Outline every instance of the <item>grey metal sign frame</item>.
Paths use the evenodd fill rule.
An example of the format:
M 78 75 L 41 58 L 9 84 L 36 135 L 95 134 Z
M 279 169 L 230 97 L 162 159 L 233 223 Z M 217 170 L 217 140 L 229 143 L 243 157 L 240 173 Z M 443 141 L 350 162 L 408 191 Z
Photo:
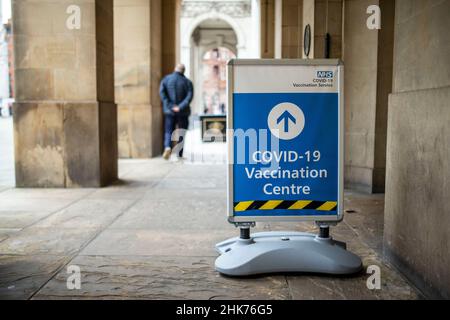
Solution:
M 256 222 L 260 222 L 277 221 L 281 222 L 288 221 L 311 221 L 334 224 L 343 220 L 344 214 L 343 204 L 344 202 L 344 103 L 344 94 L 343 90 L 344 78 L 344 70 L 342 61 L 335 59 L 231 59 L 227 66 L 227 96 L 228 100 L 227 115 L 227 141 L 228 155 L 227 160 L 228 169 L 227 180 L 228 200 L 227 204 L 228 218 L 229 222 L 235 224 L 250 224 Z M 335 66 L 338 70 L 338 74 L 336 77 L 338 81 L 338 123 L 338 144 L 338 202 L 337 215 L 321 216 L 250 216 L 240 217 L 234 215 L 234 186 L 233 182 L 234 172 L 233 164 L 234 158 L 234 148 L 233 95 L 235 91 L 234 82 L 235 72 L 235 68 L 240 66 L 290 66 L 294 67 L 303 66 L 309 66 L 326 67 Z

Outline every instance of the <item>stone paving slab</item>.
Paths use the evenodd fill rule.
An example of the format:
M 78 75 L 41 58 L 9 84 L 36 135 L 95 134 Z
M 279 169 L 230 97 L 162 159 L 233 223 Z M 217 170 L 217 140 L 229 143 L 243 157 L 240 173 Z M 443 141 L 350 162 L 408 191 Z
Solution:
M 156 186 L 146 192 L 143 199 L 156 200 L 165 200 L 165 201 L 196 198 L 200 198 L 213 200 L 221 202 L 226 201 L 226 197 L 223 196 L 225 192 L 223 188 L 221 189 L 216 188 L 210 189 L 180 189 L 175 192 L 171 189 L 167 190 L 167 189 L 158 188 Z
M 146 181 L 164 178 L 169 172 L 175 168 L 179 164 L 169 162 L 164 160 L 160 158 L 157 158 L 152 161 L 135 165 L 132 169 L 125 174 L 121 174 L 119 178 L 127 180 L 128 179 L 140 181 Z
M 25 197 L 21 198 L 13 197 L 5 197 L 0 200 L 1 205 L 0 210 L 8 212 L 22 212 L 26 211 L 31 212 L 40 212 L 44 211 L 49 212 L 55 212 L 62 209 L 75 201 L 72 199 L 64 199 L 51 197 L 47 198 L 43 198 L 33 199 L 31 201 Z M 5 193 L 3 191 L 0 196 Z
M 68 297 L 82 299 L 203 299 L 289 299 L 289 289 L 283 276 L 272 276 L 248 279 L 239 279 L 223 277 L 214 271 L 214 257 L 141 257 L 79 256 L 69 264 L 79 266 L 82 273 L 81 290 L 68 291 L 66 287 L 67 273 L 61 272 L 40 291 L 34 298 L 39 299 L 63 299 Z
M 227 166 L 223 165 L 204 165 L 188 164 L 181 166 L 175 166 L 171 172 L 165 177 L 168 179 L 175 179 L 179 178 L 188 179 L 195 179 L 200 176 L 203 178 L 222 178 L 226 180 L 227 172 Z
M 28 299 L 40 288 L 56 274 L 58 270 L 71 260 L 65 256 L 44 255 L 22 256 L 0 255 L 0 300 L 9 299 Z
M 12 235 L 22 230 L 23 229 L 9 228 L 0 228 L 0 242 L 8 238 Z
M 158 199 L 154 200 L 145 198 L 138 202 L 112 224 L 111 228 L 116 229 L 138 229 L 161 230 L 196 230 L 208 232 L 214 230 L 223 230 L 230 226 L 226 218 L 226 199 L 222 198 L 214 199 L 210 199 L 207 194 L 201 197 L 193 197 L 187 198 L 183 197 L 171 199 Z
M 96 190 L 96 189 L 43 189 L 12 188 L 1 193 L 0 194 L 0 203 L 4 200 L 15 200 L 19 201 L 28 200 L 38 200 L 42 199 L 49 200 L 57 199 L 59 200 L 74 201 L 85 197 Z
M 71 255 L 77 252 L 96 234 L 97 230 L 84 228 L 74 229 L 50 228 L 42 228 L 30 227 L 32 228 L 27 228 L 8 237 L 7 239 L 0 242 L 0 255 L 34 255 L 38 254 L 63 255 Z
M 86 199 L 107 199 L 111 200 L 122 199 L 137 200 L 143 198 L 148 191 L 151 188 L 158 183 L 158 180 L 139 181 L 130 179 L 126 180 L 122 179 L 111 186 L 105 188 L 99 189 L 90 194 Z
M 75 228 L 86 229 L 99 229 L 108 225 L 122 213 L 130 207 L 135 202 L 132 200 L 117 199 L 113 201 L 102 199 L 83 199 L 73 205 L 58 212 L 46 218 L 33 226 L 37 228 L 54 228 L 71 229 Z
M 383 215 L 384 209 L 384 195 L 364 195 L 351 192 L 346 192 L 344 204 L 345 210 L 345 223 L 350 226 L 361 239 L 380 253 L 382 252 L 383 240 L 382 238 L 384 225 L 384 219 Z
M 287 277 L 291 291 L 292 299 L 297 300 L 329 300 L 333 299 L 344 300 L 376 300 L 380 299 L 395 300 L 400 299 L 402 300 L 417 299 L 417 295 L 402 279 L 382 278 L 381 290 L 368 290 L 366 282 L 369 275 L 363 274 L 351 277 L 329 276 L 324 275 L 292 276 Z M 382 267 L 382 277 L 385 275 L 391 276 L 393 271 L 387 272 Z
M 21 228 L 0 228 L 0 236 L 8 236 L 12 234 L 16 233 L 22 230 Z
M 236 230 L 231 226 L 225 231 L 214 230 L 213 232 L 203 231 L 173 231 L 173 232 L 153 230 L 139 230 L 133 229 L 129 230 L 117 229 L 108 229 L 101 234 L 86 247 L 80 254 L 83 255 L 99 255 L 142 256 L 217 256 L 214 248 L 215 244 L 229 238 L 237 235 Z
M 142 164 L 144 164 L 148 162 L 148 160 L 144 159 L 139 160 L 135 159 L 121 159 L 118 164 L 119 177 L 120 176 L 121 177 L 129 173 L 133 170 L 137 168 L 136 167 Z
M 208 190 L 217 188 L 226 191 L 226 179 L 216 179 L 208 178 L 198 177 L 194 179 L 193 178 L 189 179 L 179 178 L 165 178 L 154 187 L 160 189 L 178 190 L 183 189 L 204 189 Z
M 13 187 L 4 186 L 0 186 L 0 192 L 5 192 L 5 191 L 10 189 Z
M 164 178 L 165 178 L 168 173 L 172 170 L 172 168 L 168 166 L 160 172 L 154 170 L 156 169 L 152 168 L 148 168 L 148 169 L 144 167 L 138 170 L 133 171 L 125 175 L 121 176 L 120 177 L 121 180 L 127 181 L 150 182 L 159 181 Z
M 15 212 L 17 211 L 4 211 L 0 210 L 0 228 L 24 228 L 29 226 L 52 214 L 50 212 L 28 211 L 21 212 L 21 211 Z

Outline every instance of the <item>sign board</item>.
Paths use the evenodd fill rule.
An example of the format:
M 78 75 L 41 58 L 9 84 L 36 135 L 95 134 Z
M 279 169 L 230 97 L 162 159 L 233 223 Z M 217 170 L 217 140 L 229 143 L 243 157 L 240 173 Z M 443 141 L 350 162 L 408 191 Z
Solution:
M 304 221 L 335 222 L 343 219 L 343 68 L 339 60 L 327 60 L 231 60 L 228 66 L 228 109 L 227 126 L 229 134 L 228 155 L 229 166 L 228 179 L 228 209 L 229 221 L 233 223 L 261 221 Z

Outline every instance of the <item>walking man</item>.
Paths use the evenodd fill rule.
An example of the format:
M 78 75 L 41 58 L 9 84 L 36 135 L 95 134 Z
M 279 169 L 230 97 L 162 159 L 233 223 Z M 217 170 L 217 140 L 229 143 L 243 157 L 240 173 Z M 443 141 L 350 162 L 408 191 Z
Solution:
M 160 87 L 160 94 L 163 104 L 163 110 L 165 117 L 164 149 L 163 158 L 167 160 L 169 159 L 172 152 L 172 135 L 176 127 L 179 129 L 183 129 L 179 137 L 178 143 L 181 144 L 178 155 L 179 159 L 183 158 L 184 135 L 188 127 L 188 119 L 191 111 L 190 104 L 193 98 L 193 86 L 191 81 L 185 77 L 185 66 L 182 64 L 178 64 L 172 74 L 170 74 L 163 78 Z

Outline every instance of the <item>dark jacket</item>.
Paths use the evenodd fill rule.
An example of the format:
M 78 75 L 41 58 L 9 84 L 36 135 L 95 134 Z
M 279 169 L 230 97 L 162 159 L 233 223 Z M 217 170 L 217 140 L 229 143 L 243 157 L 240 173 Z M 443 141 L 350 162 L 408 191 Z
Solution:
M 170 74 L 163 78 L 160 87 L 160 96 L 162 100 L 163 104 L 163 110 L 164 114 L 168 115 L 172 115 L 176 114 L 172 110 L 173 106 L 177 105 L 180 109 L 179 115 L 189 116 L 191 111 L 190 108 L 190 104 L 193 98 L 193 87 L 192 82 L 188 79 L 182 74 L 178 72 L 173 72 L 175 73 Z

